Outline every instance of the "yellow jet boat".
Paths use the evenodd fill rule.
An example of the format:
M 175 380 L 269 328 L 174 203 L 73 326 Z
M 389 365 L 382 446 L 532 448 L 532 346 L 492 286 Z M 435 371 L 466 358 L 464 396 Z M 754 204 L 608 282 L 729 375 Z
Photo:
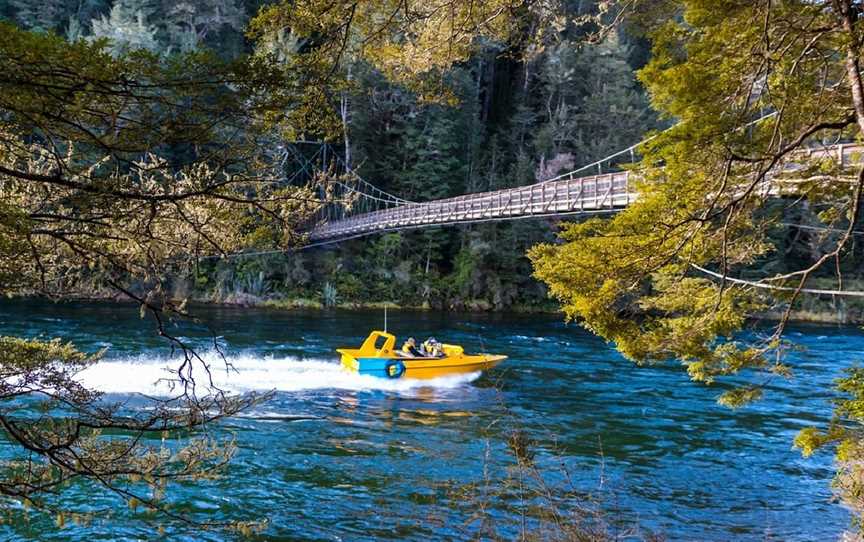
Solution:
M 341 354 L 341 365 L 347 369 L 363 374 L 394 379 L 403 378 L 426 379 L 455 374 L 475 372 L 492 368 L 507 358 L 507 356 L 486 354 L 467 355 L 461 346 L 442 344 L 443 355 L 438 357 L 412 356 L 396 349 L 396 336 L 383 331 L 373 331 L 358 349 L 341 348 L 336 350 Z

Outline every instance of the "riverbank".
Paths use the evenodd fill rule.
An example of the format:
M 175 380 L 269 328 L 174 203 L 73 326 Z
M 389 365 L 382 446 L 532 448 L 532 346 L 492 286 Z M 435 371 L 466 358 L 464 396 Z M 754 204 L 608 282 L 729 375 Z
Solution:
M 419 305 L 405 305 L 392 302 L 355 302 L 341 303 L 331 306 L 325 306 L 321 301 L 305 298 L 296 298 L 294 299 L 266 299 L 259 302 L 243 303 L 216 303 L 224 305 L 235 305 L 253 307 L 262 307 L 282 310 L 305 309 L 312 309 L 323 310 L 327 309 L 354 310 L 371 310 L 382 309 L 426 311 L 486 313 L 495 312 L 504 312 L 534 314 L 561 314 L 560 309 L 553 303 L 534 305 L 515 305 L 502 309 L 497 309 L 484 299 L 467 300 L 457 306 L 443 307 L 433 307 L 427 303 Z
M 356 301 L 327 304 L 325 295 L 319 298 L 309 297 L 264 297 L 243 293 L 233 293 L 221 300 L 210 297 L 192 297 L 196 303 L 245 307 L 261 307 L 282 310 L 326 310 L 330 309 L 353 310 L 370 310 L 381 309 L 481 313 L 497 313 L 554 314 L 563 315 L 558 303 L 551 299 L 533 304 L 516 304 L 499 308 L 484 299 L 470 299 L 433 306 L 427 302 L 417 305 L 389 302 Z M 835 297 L 830 298 L 822 296 L 800 300 L 800 308 L 792 311 L 789 319 L 794 322 L 846 325 L 864 325 L 864 299 Z M 783 310 L 770 310 L 757 315 L 756 320 L 779 321 L 785 316 Z
M 257 299 L 234 300 L 227 302 L 204 302 L 219 305 L 228 305 L 246 307 L 261 307 L 282 310 L 308 309 L 317 310 L 337 309 L 344 310 L 373 310 L 386 308 L 390 310 L 408 310 L 481 313 L 496 312 L 506 312 L 528 314 L 563 314 L 557 304 L 551 303 L 544 306 L 514 306 L 501 310 L 496 309 L 484 300 L 469 300 L 458 308 L 434 308 L 426 304 L 415 306 L 406 306 L 391 302 L 343 303 L 328 307 L 318 300 L 302 298 L 295 299 Z M 792 311 L 789 319 L 794 322 L 846 325 L 864 325 L 864 308 L 855 306 L 850 307 L 846 304 L 837 304 L 834 306 L 821 309 L 814 307 Z M 779 321 L 784 317 L 783 311 L 768 311 L 757 316 L 758 320 Z
M 482 299 L 469 299 L 456 304 L 433 306 L 426 302 L 418 305 L 413 305 L 391 302 L 367 302 L 357 301 L 328 304 L 320 298 L 308 297 L 266 297 L 241 292 L 215 299 L 209 296 L 188 296 L 189 301 L 198 305 L 269 309 L 279 311 L 311 310 L 316 311 L 342 310 L 347 311 L 392 310 L 464 313 L 503 313 L 560 315 L 563 319 L 563 313 L 553 300 L 544 303 L 530 304 L 520 304 L 499 308 Z M 864 325 L 864 301 L 853 298 L 846 299 L 837 297 L 829 300 L 812 299 L 803 301 L 801 309 L 793 310 L 789 317 L 791 322 L 842 325 Z M 104 290 L 75 297 L 70 300 L 91 301 L 130 302 L 128 298 L 115 292 Z M 756 320 L 779 321 L 785 316 L 781 310 L 771 310 L 756 315 Z

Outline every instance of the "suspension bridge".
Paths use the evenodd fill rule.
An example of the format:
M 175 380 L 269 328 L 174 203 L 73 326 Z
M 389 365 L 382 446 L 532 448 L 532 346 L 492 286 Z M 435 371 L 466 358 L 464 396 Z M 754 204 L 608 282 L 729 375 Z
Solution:
M 342 176 L 349 179 L 332 181 L 322 189 L 322 198 L 326 203 L 307 229 L 310 246 L 328 244 L 382 232 L 456 224 L 548 217 L 558 217 L 616 212 L 637 200 L 636 174 L 630 171 L 607 171 L 628 158 L 633 162 L 636 148 L 645 142 L 636 145 L 581 168 L 535 184 L 423 202 L 410 201 L 386 192 L 354 175 Z M 797 152 L 779 168 L 778 172 L 789 172 L 801 168 L 800 163 L 814 159 L 831 158 L 843 165 L 859 160 L 864 147 L 849 144 L 824 146 Z M 776 181 L 776 171 L 754 190 L 764 197 L 799 194 L 795 180 Z

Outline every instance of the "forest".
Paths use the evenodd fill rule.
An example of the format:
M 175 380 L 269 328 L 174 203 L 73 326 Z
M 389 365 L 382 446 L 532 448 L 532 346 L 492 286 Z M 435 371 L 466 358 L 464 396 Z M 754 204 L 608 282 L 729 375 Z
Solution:
M 392 81 L 363 59 L 352 60 L 345 69 L 352 77 L 338 104 L 346 132 L 328 137 L 329 145 L 357 174 L 382 189 L 414 202 L 533 183 L 590 163 L 638 142 L 647 134 L 668 124 L 653 110 L 636 74 L 648 60 L 651 45 L 639 28 L 623 26 L 597 45 L 585 45 L 586 28 L 566 24 L 554 41 L 542 44 L 504 45 L 490 41 L 439 76 L 453 96 L 447 101 L 429 101 L 409 86 Z M 560 220 L 540 219 L 522 222 L 482 224 L 431 230 L 395 232 L 318 249 L 270 254 L 256 257 L 203 259 L 192 273 L 179 274 L 170 282 L 175 297 L 209 302 L 283 307 L 394 306 L 456 310 L 557 310 L 543 283 L 534 279 L 526 251 L 539 242 L 554 240 Z M 251 52 L 255 46 L 245 33 L 249 22 L 267 2 L 234 0 L 198 2 L 135 0 L 65 2 L 52 0 L 37 4 L 22 0 L 0 2 L 0 15 L 26 29 L 56 33 L 72 40 L 105 38 L 116 48 L 142 48 L 163 56 L 205 49 L 229 60 Z M 772 233 L 778 250 L 759 265 L 752 277 L 783 270 L 814 259 L 825 239 L 803 228 Z M 823 297 L 804 300 L 796 313 L 802 319 L 856 321 L 864 317 L 860 301 Z M 592 2 L 563 3 L 563 19 L 573 19 L 593 11 Z M 98 276 L 88 277 L 87 295 L 102 297 L 114 294 Z M 787 220 L 811 224 L 815 221 L 795 210 Z M 864 257 L 861 240 L 856 238 L 858 260 Z M 860 280 L 863 274 L 853 272 L 849 280 Z
M 620 32 L 594 48 L 581 46 L 586 30 L 566 27 L 560 39 L 544 47 L 525 44 L 522 51 L 491 42 L 440 76 L 454 95 L 448 103 L 430 103 L 406 86 L 392 82 L 363 60 L 350 63 L 351 85 L 345 93 L 346 138 L 332 137 L 331 144 L 364 180 L 414 202 L 527 184 L 588 163 L 639 141 L 646 132 L 660 125 L 634 73 L 647 59 L 648 41 Z M 397 232 L 327 248 L 260 257 L 204 260 L 193 275 L 177 277 L 173 285 L 179 298 L 190 295 L 202 301 L 255 304 L 268 301 L 277 306 L 327 306 L 390 303 L 398 306 L 482 310 L 555 310 L 544 286 L 533 278 L 526 250 L 541 240 L 552 240 L 558 228 L 554 219 L 498 224 L 487 224 L 414 232 Z M 244 31 L 264 2 L 234 0 L 198 2 L 135 0 L 65 2 L 58 0 L 36 3 L 21 0 L 0 3 L 0 15 L 26 29 L 54 32 L 72 39 L 109 39 L 114 47 L 144 48 L 162 55 L 204 48 L 232 59 L 254 48 Z M 564 16 L 576 17 L 592 9 L 589 2 L 572 2 Z M 96 278 L 91 291 L 96 296 L 108 291 Z

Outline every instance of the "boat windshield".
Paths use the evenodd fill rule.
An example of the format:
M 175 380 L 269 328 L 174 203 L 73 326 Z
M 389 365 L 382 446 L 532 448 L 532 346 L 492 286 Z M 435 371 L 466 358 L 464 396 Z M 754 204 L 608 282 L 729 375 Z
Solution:
M 379 335 L 375 340 L 374 347 L 377 351 L 378 350 L 382 349 L 385 345 L 387 340 L 387 337 L 383 335 Z

